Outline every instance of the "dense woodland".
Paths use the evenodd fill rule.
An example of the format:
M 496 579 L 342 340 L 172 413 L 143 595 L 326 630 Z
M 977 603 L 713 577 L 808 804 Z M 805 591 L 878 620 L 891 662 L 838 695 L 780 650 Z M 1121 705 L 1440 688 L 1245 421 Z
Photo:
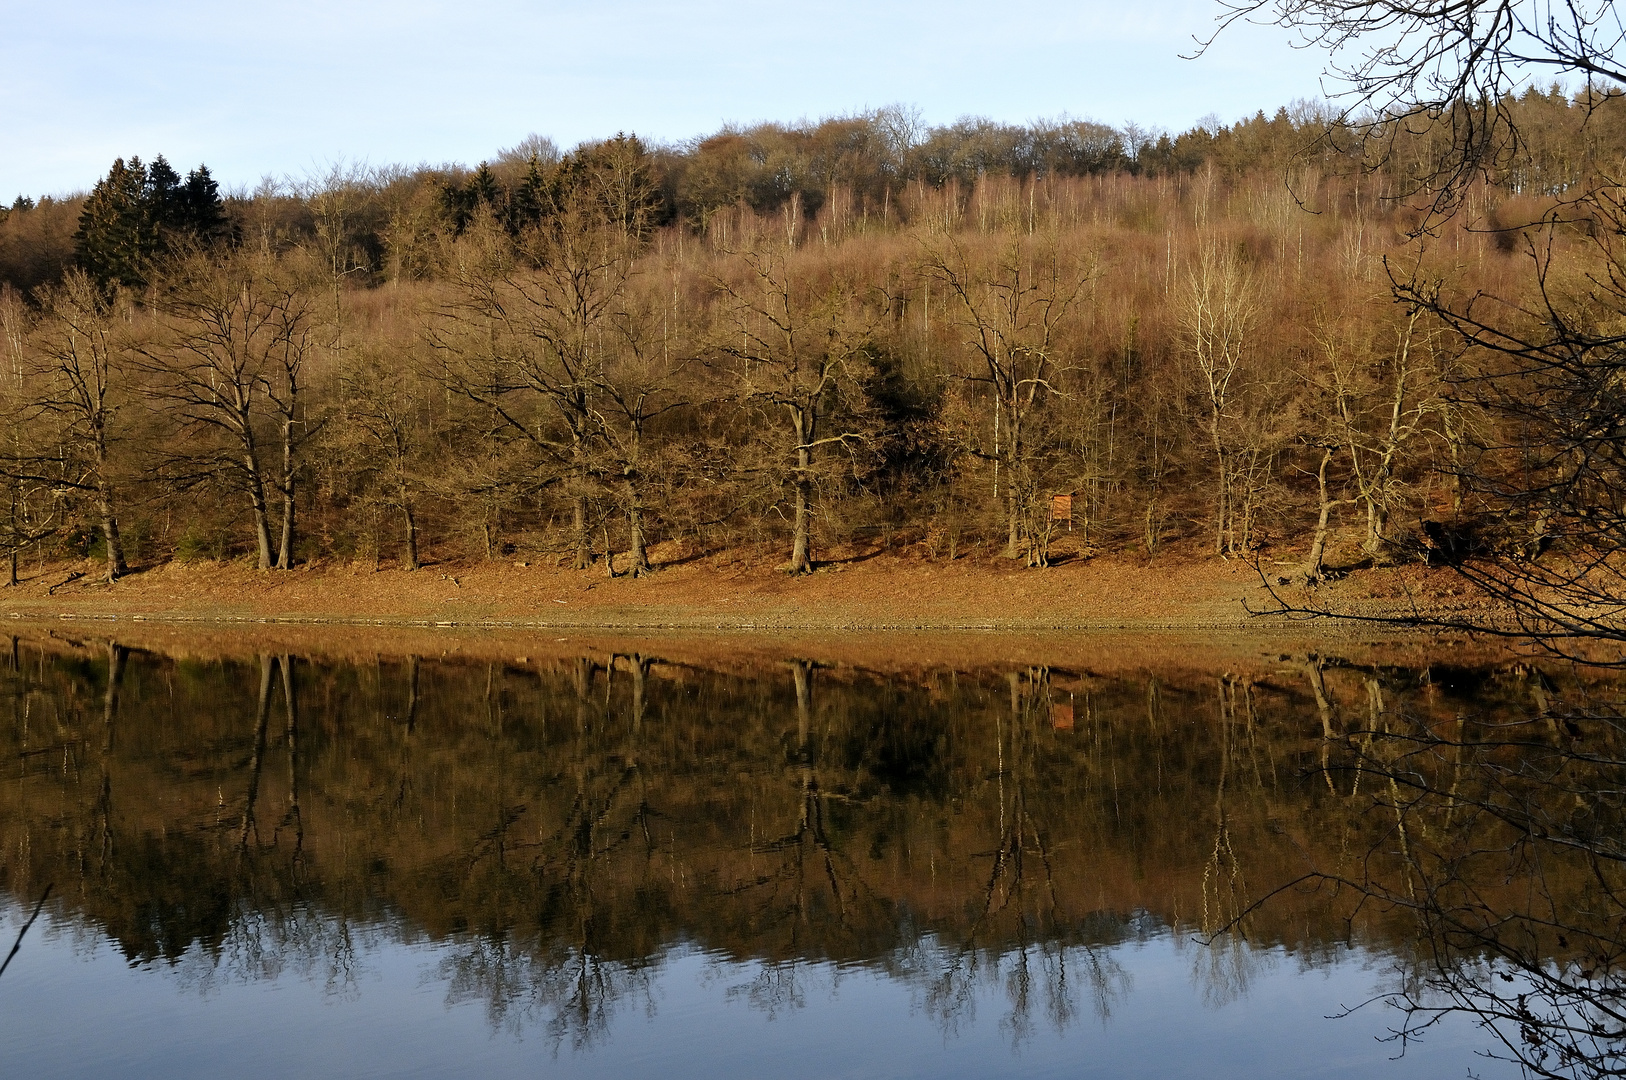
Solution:
M 119 160 L 85 198 L 20 200 L 0 219 L 1 544 L 12 566 L 67 555 L 97 559 L 110 576 L 167 559 L 250 557 L 269 570 L 327 558 L 415 568 L 429 559 L 556 557 L 581 569 L 640 574 L 699 550 L 746 544 L 795 573 L 854 545 L 896 545 L 933 560 L 999 554 L 1036 567 L 1105 548 L 1272 557 L 1312 581 L 1336 566 L 1440 556 L 1471 544 L 1534 554 L 1563 524 L 1499 493 L 1540 487 L 1544 460 L 1508 397 L 1540 401 L 1540 378 L 1463 329 L 1462 312 L 1505 334 L 1555 324 L 1611 332 L 1609 227 L 1564 209 L 1626 161 L 1626 114 L 1615 96 L 1575 98 L 1555 89 L 1501 102 L 1521 136 L 1435 214 L 1453 133 L 1413 122 L 1354 131 L 1311 105 L 1171 136 L 1071 120 L 1014 127 L 973 120 L 930 130 L 901 108 L 799 126 L 763 125 L 660 148 L 626 134 L 564 152 L 536 137 L 478 167 L 352 168 L 224 196 L 203 165 L 182 176 L 162 158 Z M 1057 494 L 1072 494 L 1070 527 L 1052 512 Z

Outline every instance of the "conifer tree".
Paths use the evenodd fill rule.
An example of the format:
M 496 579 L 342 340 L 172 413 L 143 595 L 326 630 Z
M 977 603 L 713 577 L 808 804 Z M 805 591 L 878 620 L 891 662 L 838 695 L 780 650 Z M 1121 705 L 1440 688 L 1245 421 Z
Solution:
M 226 212 L 217 184 L 206 165 L 201 165 L 188 173 L 184 186 L 179 193 L 186 230 L 200 243 L 206 246 L 235 241 L 237 234 L 236 229 Z
M 189 242 L 204 246 L 231 241 L 234 232 L 214 181 L 205 165 L 191 171 L 184 181 L 160 154 L 149 167 L 137 157 L 116 160 L 108 175 L 97 183 L 82 212 L 75 240 L 80 264 L 97 282 L 135 287 L 145 283 L 153 260 Z
M 160 154 L 148 167 L 145 186 L 142 195 L 142 209 L 155 230 L 168 231 L 184 227 L 182 216 L 184 209 L 181 197 L 182 179 Z
M 132 157 L 127 164 L 123 158 L 116 159 L 107 176 L 97 182 L 82 211 L 75 240 L 79 262 L 86 272 L 102 284 L 139 285 L 143 280 L 143 265 L 156 249 L 157 237 L 150 227 L 145 208 L 148 177 L 146 168 L 139 157 Z

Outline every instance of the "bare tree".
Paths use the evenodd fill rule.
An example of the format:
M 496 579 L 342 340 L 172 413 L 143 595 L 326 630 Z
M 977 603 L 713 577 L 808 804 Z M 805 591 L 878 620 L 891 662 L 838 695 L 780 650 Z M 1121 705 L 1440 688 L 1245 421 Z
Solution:
M 792 575 L 812 572 L 811 535 L 815 487 L 822 450 L 832 446 L 853 451 L 870 437 L 861 422 L 829 428 L 830 421 L 856 419 L 864 411 L 859 377 L 866 363 L 871 329 L 854 284 L 839 274 L 820 274 L 797 258 L 789 245 L 761 242 L 734 255 L 738 276 L 716 279 L 726 307 L 717 334 L 716 351 L 730 362 L 740 400 L 782 417 L 786 439 L 779 452 L 792 489 L 792 553 L 786 568 Z
M 341 379 L 342 405 L 339 417 L 340 439 L 357 443 L 355 467 L 370 476 L 377 500 L 401 516 L 404 567 L 409 570 L 420 569 L 419 504 L 424 488 L 426 437 L 430 435 L 425 387 L 410 364 L 402 364 L 400 356 L 372 354 L 359 356 Z
M 1617 229 L 1600 230 L 1604 270 L 1585 274 L 1556 271 L 1550 246 L 1537 254 L 1535 295 L 1523 304 L 1485 295 L 1452 299 L 1435 284 L 1400 285 L 1400 295 L 1426 309 L 1466 349 L 1473 364 L 1452 378 L 1451 395 L 1456 403 L 1483 412 L 1496 422 L 1477 435 L 1473 466 L 1464 472 L 1477 501 L 1492 513 L 1480 535 L 1447 536 L 1440 554 L 1476 585 L 1511 607 L 1520 620 L 1520 631 L 1563 650 L 1574 639 L 1626 640 L 1626 573 L 1620 554 L 1626 539 L 1626 337 L 1619 332 L 1621 314 L 1626 308 L 1626 282 L 1618 277 Z
M 1620 236 L 1626 235 L 1626 209 L 1611 162 L 1594 159 L 1572 187 L 1520 229 L 1532 272 L 1528 290 L 1454 290 L 1420 268 L 1390 272 L 1395 299 L 1444 327 L 1445 351 L 1460 356 L 1437 409 L 1452 458 L 1458 513 L 1465 487 L 1501 521 L 1495 528 L 1461 527 L 1426 538 L 1437 554 L 1517 614 L 1521 631 L 1555 646 L 1579 638 L 1626 640 L 1618 550 L 1626 528 L 1620 493 L 1625 485 L 1620 374 L 1625 342 L 1618 329 L 1626 304 Z M 1613 0 L 1480 0 L 1419 4 L 1390 0 L 1223 0 L 1222 27 L 1243 17 L 1292 27 L 1329 53 L 1329 73 L 1381 127 L 1420 118 L 1431 131 L 1442 122 L 1448 135 L 1421 174 L 1435 212 L 1457 211 L 1470 181 L 1520 145 L 1512 92 L 1536 77 L 1580 76 L 1588 85 L 1581 106 L 1587 115 L 1619 97 L 1626 73 L 1618 59 L 1626 37 Z M 1419 407 L 1405 405 L 1406 379 L 1397 376 L 1392 388 L 1389 432 L 1366 452 L 1369 521 L 1381 525 L 1386 451 L 1411 429 Z M 1489 422 L 1472 437 L 1463 429 L 1468 416 L 1484 416 Z M 1579 243 L 1569 226 L 1582 221 Z
M 20 552 L 56 534 L 62 525 L 64 507 L 51 478 L 40 476 L 39 464 L 48 455 L 37 439 L 39 426 L 25 422 L 33 408 L 29 396 L 29 314 L 18 295 L 9 288 L 0 288 L 0 345 L 4 346 L 5 369 L 0 374 L 0 418 L 5 421 L 6 438 L 0 449 L 0 475 L 5 487 L 0 508 L 0 547 L 7 553 L 6 586 L 18 586 Z
M 122 296 L 109 299 L 84 273 L 75 271 L 58 287 L 45 293 L 45 316 L 34 336 L 30 414 L 23 422 L 47 419 L 57 436 L 54 454 L 63 460 L 52 462 L 36 460 L 34 466 L 49 466 L 49 473 L 36 468 L 30 480 L 55 483 L 89 495 L 104 540 L 107 578 L 110 582 L 127 572 L 116 507 L 113 457 L 116 451 L 115 418 L 126 390 L 128 344 L 120 341 L 121 323 L 129 321 Z
M 1250 373 L 1247 363 L 1255 346 L 1254 336 L 1259 316 L 1258 286 L 1234 252 L 1213 241 L 1204 242 L 1188 274 L 1181 308 L 1185 353 L 1195 377 L 1203 415 L 1202 423 L 1214 460 L 1215 554 L 1239 551 L 1238 537 L 1246 537 L 1247 528 L 1239 528 L 1239 519 L 1245 517 L 1244 493 L 1250 461 L 1237 435 Z
M 1200 42 L 1199 52 L 1237 21 L 1273 24 L 1295 31 L 1304 46 L 1325 50 L 1329 58 L 1326 73 L 1334 91 L 1347 101 L 1326 133 L 1335 139 L 1351 128 L 1374 137 L 1384 162 L 1396 137 L 1427 128 L 1449 133 L 1415 178 L 1436 212 L 1454 212 L 1474 178 L 1510 159 L 1524 140 L 1512 108 L 1513 94 L 1529 85 L 1576 75 L 1606 98 L 1626 87 L 1626 65 L 1621 62 L 1626 30 L 1611 0 L 1219 0 L 1218 30 Z
M 1432 434 L 1430 423 L 1442 413 L 1443 405 L 1437 359 L 1438 329 L 1428 329 L 1422 309 L 1412 305 L 1389 325 L 1319 325 L 1313 333 L 1315 368 L 1309 379 L 1326 414 L 1317 444 L 1338 449 L 1347 467 L 1350 498 L 1334 501 L 1359 503 L 1365 514 L 1365 536 L 1361 547 L 1372 560 L 1387 561 L 1396 554 L 1397 542 L 1390 529 L 1390 518 L 1404 503 L 1407 485 L 1403 472 L 1414 460 L 1413 443 Z
M 974 370 L 953 377 L 988 389 L 993 405 L 991 437 L 972 452 L 994 464 L 993 496 L 1003 502 L 1007 536 L 1005 555 L 1014 559 L 1023 553 L 1024 521 L 1034 513 L 1033 500 L 1040 499 L 1048 522 L 1048 493 L 1039 492 L 1029 472 L 1029 419 L 1060 391 L 1054 379 L 1069 366 L 1061 355 L 1061 329 L 1092 274 L 1063 253 L 1056 238 L 1043 236 L 1014 239 L 989 258 L 969 249 L 959 237 L 942 230 L 922 241 L 921 265 L 925 273 L 945 284 L 954 321 L 964 336 L 962 344 L 974 361 Z
M 655 313 L 632 304 L 618 316 L 602 344 L 602 361 L 594 370 L 594 417 L 606 474 L 611 474 L 628 527 L 630 573 L 637 578 L 650 572 L 646 528 L 649 487 L 661 469 L 657 447 L 651 445 L 651 429 L 662 417 L 689 405 L 685 375 L 698 356 L 691 343 L 657 331 Z M 606 545 L 607 568 L 612 566 L 608 541 Z
M 432 342 L 439 361 L 436 374 L 450 389 L 486 407 L 498 422 L 529 442 L 549 465 L 562 471 L 572 512 L 573 565 L 582 570 L 591 564 L 589 501 L 594 482 L 595 400 L 603 358 L 603 337 L 622 305 L 635 250 L 618 223 L 608 221 L 584 189 L 564 199 L 555 214 L 514 247 L 494 226 L 476 231 L 460 245 L 457 267 L 458 299 L 433 331 Z M 522 402 L 545 404 L 558 426 L 551 425 Z
M 198 255 L 176 262 L 153 298 L 162 332 L 138 349 L 155 399 L 167 406 L 191 439 L 212 431 L 217 437 L 211 449 L 199 455 L 187 447 L 175 463 L 178 480 L 185 484 L 225 471 L 250 501 L 260 569 L 292 567 L 295 532 L 296 481 L 302 446 L 317 428 L 306 416 L 303 376 L 317 321 L 312 294 L 296 267 L 263 252 L 242 251 L 216 257 Z M 279 538 L 274 556 L 268 491 L 280 496 Z

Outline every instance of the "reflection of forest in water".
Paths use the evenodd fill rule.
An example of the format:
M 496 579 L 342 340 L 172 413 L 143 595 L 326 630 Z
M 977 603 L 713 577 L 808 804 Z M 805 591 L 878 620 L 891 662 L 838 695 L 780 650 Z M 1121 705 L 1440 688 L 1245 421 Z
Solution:
M 1342 943 L 1382 950 L 1421 987 L 1443 959 L 1418 890 L 1465 890 L 1488 918 L 1542 903 L 1558 915 L 1527 931 L 1534 964 L 1561 967 L 1585 953 L 1568 912 L 1620 913 L 1599 900 L 1614 882 L 1593 851 L 1482 862 L 1522 826 L 1493 812 L 1463 747 L 1504 720 L 1539 724 L 1520 737 L 1552 747 L 1578 737 L 1552 718 L 1552 699 L 1600 692 L 1522 663 L 1479 671 L 1350 665 L 1303 656 L 1262 657 L 1250 673 L 1185 670 L 1122 677 L 1040 667 L 878 674 L 801 659 L 716 669 L 630 653 L 482 663 L 402 656 L 360 665 L 283 655 L 195 662 L 103 644 L 38 640 L 0 652 L 1 888 L 27 906 L 50 884 L 55 915 L 105 932 L 130 960 L 202 963 L 205 978 L 298 972 L 339 987 L 374 936 L 444 942 L 441 972 L 454 997 L 485 1001 L 494 1023 L 545 1024 L 557 1038 L 581 1044 L 602 1036 L 618 1002 L 638 1002 L 669 948 L 694 945 L 758 971 L 744 993 L 766 1010 L 798 1005 L 811 960 L 863 964 L 914 985 L 927 1010 L 951 1030 L 989 979 L 1001 983 L 1012 1029 L 1110 1011 L 1132 980 L 1110 959 L 1109 946 L 1155 932 L 1202 937 L 1241 927 L 1189 952 L 1206 995 L 1221 1001 L 1246 989 L 1252 946 L 1277 945 L 1314 964 Z M 1417 753 L 1416 732 L 1456 732 L 1426 766 L 1373 767 Z M 1477 944 L 1447 959 L 1453 969 L 1505 960 Z

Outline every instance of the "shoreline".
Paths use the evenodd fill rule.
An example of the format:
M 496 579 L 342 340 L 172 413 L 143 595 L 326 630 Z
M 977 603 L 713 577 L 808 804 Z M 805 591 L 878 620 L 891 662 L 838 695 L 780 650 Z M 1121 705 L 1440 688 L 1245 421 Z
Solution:
M 753 634 L 795 633 L 936 634 L 983 634 L 1006 635 L 1069 633 L 1193 634 L 1207 632 L 1269 636 L 1296 634 L 1309 638 L 1496 634 L 1494 626 L 1441 628 L 1409 624 L 1398 610 L 1389 622 L 1377 616 L 1359 618 L 1332 614 L 1289 617 L 1262 612 L 1255 621 L 1182 619 L 1134 621 L 1081 620 L 1054 622 L 1011 620 L 984 622 L 821 620 L 788 617 L 759 621 L 744 619 L 714 621 L 704 616 L 653 621 L 629 616 L 545 621 L 519 618 L 448 620 L 339 614 L 242 615 L 183 612 L 123 613 L 65 610 L 53 613 L 45 611 L 10 611 L 0 617 L 11 623 L 36 626 L 53 622 L 161 625 L 174 626 L 353 628 L 387 630 L 530 631 Z
M 289 571 L 259 571 L 241 562 L 167 563 L 139 570 L 110 585 L 93 577 L 102 568 L 85 562 L 38 565 L 18 586 L 0 590 L 0 616 L 14 622 L 104 622 L 199 626 L 299 626 L 393 630 L 798 633 L 1261 633 L 1309 638 L 1440 633 L 1403 626 L 1408 617 L 1449 619 L 1495 627 L 1498 612 L 1467 589 L 1454 571 L 1414 566 L 1357 570 L 1315 589 L 1269 586 L 1254 565 L 1208 557 L 1101 555 L 1034 571 L 1003 560 L 965 557 L 948 564 L 876 550 L 825 565 L 813 574 L 793 578 L 768 566 L 757 552 L 723 552 L 671 561 L 641 580 L 513 560 L 431 565 L 412 571 L 347 563 L 304 564 Z M 1272 613 L 1281 601 L 1327 608 L 1340 614 L 1312 618 Z

